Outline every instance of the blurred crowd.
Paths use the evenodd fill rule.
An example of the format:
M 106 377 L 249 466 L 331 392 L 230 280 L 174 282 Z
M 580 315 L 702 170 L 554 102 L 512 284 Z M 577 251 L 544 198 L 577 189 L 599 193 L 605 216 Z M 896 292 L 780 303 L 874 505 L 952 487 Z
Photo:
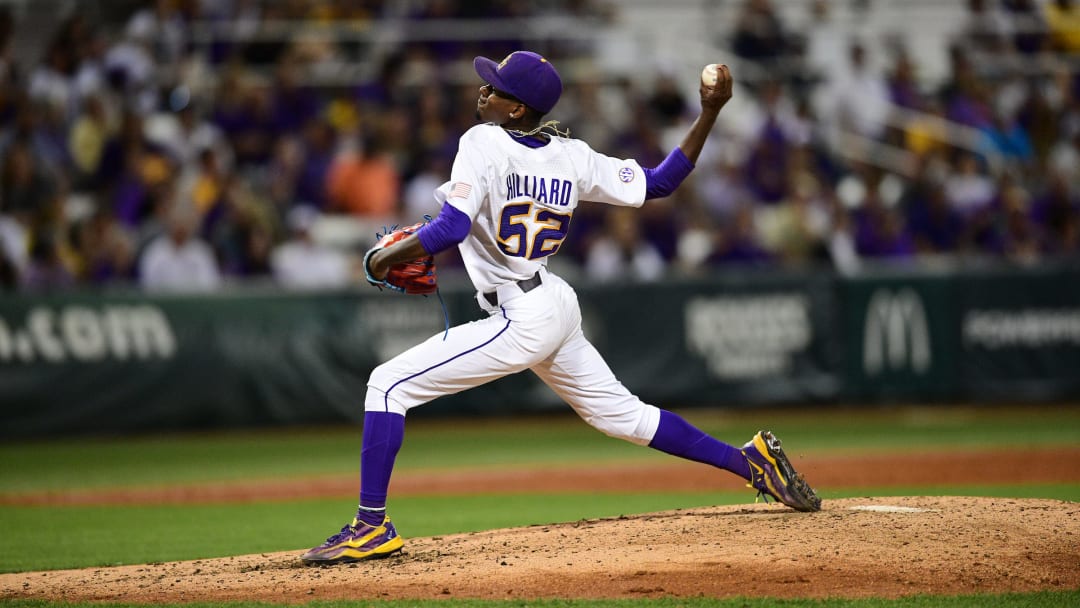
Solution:
M 276 24 L 301 21 L 368 31 L 389 19 L 402 28 L 439 19 L 564 17 L 602 27 L 614 20 L 617 6 L 570 0 L 541 8 L 522 2 L 430 0 L 401 3 L 367 1 L 154 0 L 106 22 L 78 10 L 62 17 L 29 68 L 12 55 L 17 19 L 0 8 L 0 289 L 38 291 L 134 284 L 153 290 L 206 290 L 232 283 L 263 282 L 293 288 L 337 287 L 358 282 L 357 258 L 373 241 L 375 227 L 415 221 L 438 210 L 431 191 L 448 178 L 459 135 L 473 125 L 478 86 L 469 66 L 474 54 L 498 58 L 528 44 L 510 34 L 478 42 L 426 35 L 413 42 L 373 44 L 360 36 L 256 35 Z M 570 236 L 552 263 L 599 281 L 653 281 L 665 275 L 750 265 L 855 271 L 870 261 L 917 263 L 933 260 L 987 260 L 1023 265 L 1080 256 L 1080 7 L 1071 0 L 968 0 L 965 19 L 948 43 L 948 76 L 928 88 L 902 36 L 863 39 L 838 30 L 831 3 L 807 0 L 805 22 L 787 23 L 770 0 L 739 0 L 736 20 L 716 43 L 732 60 L 739 87 L 691 177 L 674 195 L 634 211 L 586 203 L 575 213 Z M 551 117 L 601 152 L 655 166 L 677 142 L 699 109 L 687 77 L 697 69 L 658 66 L 649 84 L 579 68 L 595 50 L 581 40 L 547 41 L 541 49 L 565 73 L 566 93 Z M 377 68 L 349 83 L 335 78 L 363 56 L 378 56 Z M 366 231 L 361 240 L 326 237 L 335 217 Z M 460 261 L 449 251 L 439 265 L 450 270 Z M 859 10 L 874 10 L 871 0 L 858 0 Z

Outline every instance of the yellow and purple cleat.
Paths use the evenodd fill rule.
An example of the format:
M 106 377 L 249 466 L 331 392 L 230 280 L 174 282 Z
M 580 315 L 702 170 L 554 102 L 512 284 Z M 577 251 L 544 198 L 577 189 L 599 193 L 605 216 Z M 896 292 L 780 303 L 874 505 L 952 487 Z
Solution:
M 364 523 L 355 518 L 338 533 L 330 537 L 321 545 L 310 550 L 299 558 L 306 564 L 332 565 L 386 557 L 402 549 L 403 542 L 387 515 L 379 526 L 372 526 Z
M 792 466 L 781 448 L 781 441 L 768 431 L 759 431 L 741 450 L 749 463 L 751 474 L 751 483 L 747 486 L 759 491 L 759 495 L 770 496 L 795 510 L 807 512 L 819 511 L 821 507 L 821 500 L 801 475 Z

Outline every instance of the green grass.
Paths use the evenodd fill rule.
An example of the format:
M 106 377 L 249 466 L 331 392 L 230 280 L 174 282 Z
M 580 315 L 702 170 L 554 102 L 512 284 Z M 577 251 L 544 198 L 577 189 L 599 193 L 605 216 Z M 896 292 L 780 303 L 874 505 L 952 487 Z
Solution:
M 687 416 L 704 429 L 721 437 L 748 437 L 759 428 L 769 428 L 784 440 L 785 446 L 792 446 L 800 452 L 887 452 L 930 448 L 940 450 L 983 448 L 1018 448 L 1034 446 L 1080 446 L 1080 406 L 1024 406 L 1013 407 L 894 407 L 820 411 L 812 408 L 778 412 L 746 412 L 735 414 L 719 412 L 686 412 Z
M 652 608 L 946 608 L 1068 608 L 1080 605 L 1080 590 L 1023 594 L 991 594 L 948 596 L 928 596 L 922 595 L 892 600 L 878 599 L 824 599 L 820 600 L 744 598 L 664 598 L 645 600 L 443 600 L 421 601 L 406 600 L 388 601 L 319 601 L 296 605 L 314 608 L 599 608 L 634 608 L 645 606 Z M 165 608 L 265 608 L 274 604 L 251 602 L 231 602 L 222 604 L 197 603 L 183 604 L 160 604 Z M 69 608 L 80 604 L 31 600 L 11 600 L 0 604 L 12 608 Z M 95 603 L 91 605 L 97 608 L 133 608 L 142 605 L 123 603 Z
M 359 464 L 360 428 L 335 428 L 225 433 L 148 436 L 124 439 L 92 438 L 7 443 L 0 446 L 0 493 L 126 486 L 165 485 L 185 482 L 246 480 L 355 474 Z M 730 412 L 690 410 L 684 416 L 714 436 L 739 445 L 760 428 L 772 428 L 796 454 L 819 452 L 887 451 L 899 449 L 1019 448 L 1029 446 L 1080 445 L 1080 407 L 1032 407 L 1016 408 L 900 408 L 842 411 L 802 410 Z M 450 422 L 419 419 L 408 424 L 405 443 L 398 459 L 398 470 L 476 466 L 498 466 L 647 461 L 659 462 L 668 457 L 601 435 L 573 416 L 520 420 L 506 419 Z
M 357 473 L 359 463 L 361 428 L 316 429 L 138 437 L 119 441 L 112 439 L 73 439 L 19 443 L 0 446 L 0 462 L 12 463 L 0 469 L 0 492 L 163 484 L 200 481 L 227 481 Z M 547 421 L 495 422 L 461 422 L 457 424 L 419 420 L 410 424 L 398 462 L 399 469 L 440 468 L 622 460 L 653 456 L 633 445 L 604 437 L 577 419 L 559 418 Z

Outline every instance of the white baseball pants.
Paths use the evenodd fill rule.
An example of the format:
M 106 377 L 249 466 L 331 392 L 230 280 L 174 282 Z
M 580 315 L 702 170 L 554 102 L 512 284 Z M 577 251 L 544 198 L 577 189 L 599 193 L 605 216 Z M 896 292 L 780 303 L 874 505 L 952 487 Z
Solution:
M 484 319 L 453 327 L 446 336 L 441 332 L 376 368 L 369 378 L 365 409 L 369 411 L 387 411 L 405 415 L 408 410 L 442 396 L 456 393 L 529 368 L 589 424 L 608 435 L 646 446 L 656 434 L 661 410 L 643 402 L 626 389 L 582 332 L 580 310 L 576 294 L 568 283 L 543 269 L 541 285 L 524 294 L 516 284 L 505 285 L 498 290 L 499 306 L 491 306 L 480 293 L 477 299 L 490 316 Z

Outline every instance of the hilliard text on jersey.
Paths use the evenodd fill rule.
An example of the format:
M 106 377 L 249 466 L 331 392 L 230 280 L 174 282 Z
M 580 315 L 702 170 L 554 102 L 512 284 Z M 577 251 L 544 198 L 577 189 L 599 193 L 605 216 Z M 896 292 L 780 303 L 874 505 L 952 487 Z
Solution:
M 549 178 L 517 174 L 508 174 L 506 178 L 507 192 L 506 199 L 510 201 L 520 198 L 529 198 L 536 202 L 550 206 L 567 206 L 573 201 L 572 194 L 573 185 L 571 181 L 557 178 Z

